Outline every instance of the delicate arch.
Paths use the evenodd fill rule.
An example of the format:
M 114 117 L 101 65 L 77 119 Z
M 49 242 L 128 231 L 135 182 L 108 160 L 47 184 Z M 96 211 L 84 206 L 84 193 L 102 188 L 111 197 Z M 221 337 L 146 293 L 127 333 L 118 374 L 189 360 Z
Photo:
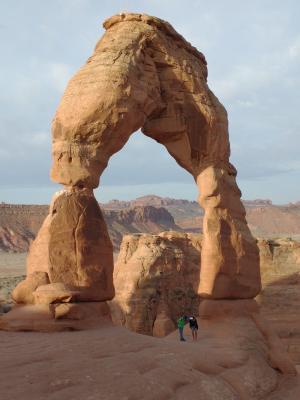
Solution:
M 204 56 L 181 36 L 166 22 L 153 17 L 137 14 L 120 14 L 109 19 L 103 24 L 107 31 L 97 45 L 93 54 L 68 84 L 52 124 L 53 146 L 53 164 L 51 174 L 53 180 L 64 185 L 65 189 L 54 197 L 49 214 L 33 246 L 28 259 L 27 275 L 31 278 L 36 271 L 46 274 L 51 284 L 61 282 L 76 289 L 77 296 L 84 301 L 102 301 L 114 297 L 112 277 L 113 267 L 112 247 L 101 211 L 93 195 L 93 189 L 98 186 L 100 177 L 111 156 L 122 148 L 132 133 L 141 128 L 143 133 L 163 144 L 179 164 L 192 174 L 200 190 L 199 200 L 205 211 L 201 257 L 200 283 L 198 291 L 201 296 L 215 298 L 252 298 L 260 291 L 260 278 L 258 248 L 245 220 L 245 211 L 240 199 L 241 194 L 235 181 L 236 171 L 229 161 L 230 151 L 226 111 L 207 86 L 207 68 Z M 28 302 L 23 295 L 24 287 L 14 292 L 18 302 Z M 24 282 L 23 286 L 32 287 Z

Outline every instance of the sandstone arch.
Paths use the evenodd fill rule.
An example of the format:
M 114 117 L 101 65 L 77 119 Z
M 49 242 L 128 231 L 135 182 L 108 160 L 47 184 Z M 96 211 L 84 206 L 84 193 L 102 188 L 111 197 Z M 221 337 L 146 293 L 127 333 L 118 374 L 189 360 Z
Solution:
M 200 283 L 198 291 L 201 296 L 215 298 L 252 298 L 260 291 L 260 280 L 258 248 L 247 226 L 244 209 L 240 199 L 241 194 L 235 181 L 236 171 L 229 161 L 230 151 L 226 110 L 209 89 L 207 83 L 207 67 L 205 57 L 181 36 L 166 22 L 156 18 L 138 14 L 119 14 L 103 22 L 106 32 L 96 46 L 94 53 L 68 84 L 52 124 L 53 146 L 53 164 L 51 174 L 53 180 L 64 185 L 65 189 L 54 197 L 49 214 L 31 250 L 28 260 L 28 276 L 37 271 L 47 272 L 51 284 L 64 283 L 82 301 L 104 301 L 112 298 L 114 294 L 112 278 L 113 262 L 111 244 L 100 209 L 93 195 L 93 189 L 97 187 L 102 173 L 106 167 L 111 156 L 123 147 L 132 133 L 139 129 L 146 135 L 164 145 L 180 166 L 192 174 L 200 190 L 199 202 L 205 210 L 204 231 Z M 16 301 L 25 301 L 16 289 L 15 295 Z

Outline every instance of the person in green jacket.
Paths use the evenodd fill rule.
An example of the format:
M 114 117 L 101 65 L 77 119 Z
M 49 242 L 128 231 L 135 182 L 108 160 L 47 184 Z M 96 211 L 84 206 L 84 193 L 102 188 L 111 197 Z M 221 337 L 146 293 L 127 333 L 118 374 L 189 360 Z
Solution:
M 180 341 L 186 341 L 184 337 L 183 336 L 183 332 L 186 320 L 186 316 L 182 316 L 178 319 L 177 324 L 179 332 Z

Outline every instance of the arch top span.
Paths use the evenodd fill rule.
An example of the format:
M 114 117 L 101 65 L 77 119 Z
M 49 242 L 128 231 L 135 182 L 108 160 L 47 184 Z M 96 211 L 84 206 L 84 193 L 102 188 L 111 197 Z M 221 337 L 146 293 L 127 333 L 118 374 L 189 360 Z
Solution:
M 106 32 L 96 46 L 93 54 L 87 62 L 69 82 L 54 119 L 52 127 L 53 139 L 53 165 L 51 175 L 53 180 L 67 186 L 94 188 L 98 186 L 100 177 L 111 156 L 122 148 L 132 133 L 139 129 L 146 135 L 163 144 L 179 164 L 194 176 L 195 180 L 201 171 L 211 165 L 225 169 L 235 175 L 235 169 L 229 162 L 230 151 L 228 133 L 227 115 L 224 108 L 207 86 L 207 68 L 205 56 L 178 34 L 170 24 L 157 18 L 139 14 L 120 14 L 110 18 L 104 22 Z
M 156 17 L 144 14 L 132 13 L 120 13 L 109 18 L 103 22 L 103 27 L 107 30 L 111 28 L 112 26 L 121 22 L 126 22 L 131 21 L 142 22 L 151 26 L 153 26 L 159 30 L 168 37 L 180 47 L 184 47 L 185 49 L 196 57 L 206 66 L 207 64 L 204 54 L 195 47 L 191 45 L 188 41 L 173 28 L 171 24 L 163 20 Z M 207 69 L 206 67 L 205 77 L 207 78 Z

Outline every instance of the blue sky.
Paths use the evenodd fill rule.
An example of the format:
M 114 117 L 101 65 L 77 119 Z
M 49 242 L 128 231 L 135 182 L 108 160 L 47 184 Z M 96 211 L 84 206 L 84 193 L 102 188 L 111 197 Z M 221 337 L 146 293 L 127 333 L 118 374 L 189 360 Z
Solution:
M 50 124 L 68 80 L 91 54 L 96 43 L 103 33 L 102 23 L 107 17 L 120 12 L 143 12 L 169 21 L 179 33 L 205 54 L 208 64 L 209 75 L 208 80 L 209 85 L 228 111 L 232 154 L 231 160 L 238 170 L 238 182 L 245 199 L 270 198 L 275 203 L 286 203 L 300 200 L 300 112 L 300 1 L 260 0 L 244 1 L 160 0 L 136 1 L 100 0 L 53 0 L 48 2 L 37 0 L 5 0 L 0 3 L 0 48 L 1 52 L 0 97 L 0 201 L 16 203 L 48 203 L 58 186 L 51 183 L 49 178 L 51 142 Z M 195 199 L 198 195 L 192 177 L 179 167 L 162 146 L 137 132 L 131 138 L 121 152 L 113 156 L 96 192 L 97 198 L 102 202 L 112 198 L 127 199 L 150 193 L 169 197 Z

